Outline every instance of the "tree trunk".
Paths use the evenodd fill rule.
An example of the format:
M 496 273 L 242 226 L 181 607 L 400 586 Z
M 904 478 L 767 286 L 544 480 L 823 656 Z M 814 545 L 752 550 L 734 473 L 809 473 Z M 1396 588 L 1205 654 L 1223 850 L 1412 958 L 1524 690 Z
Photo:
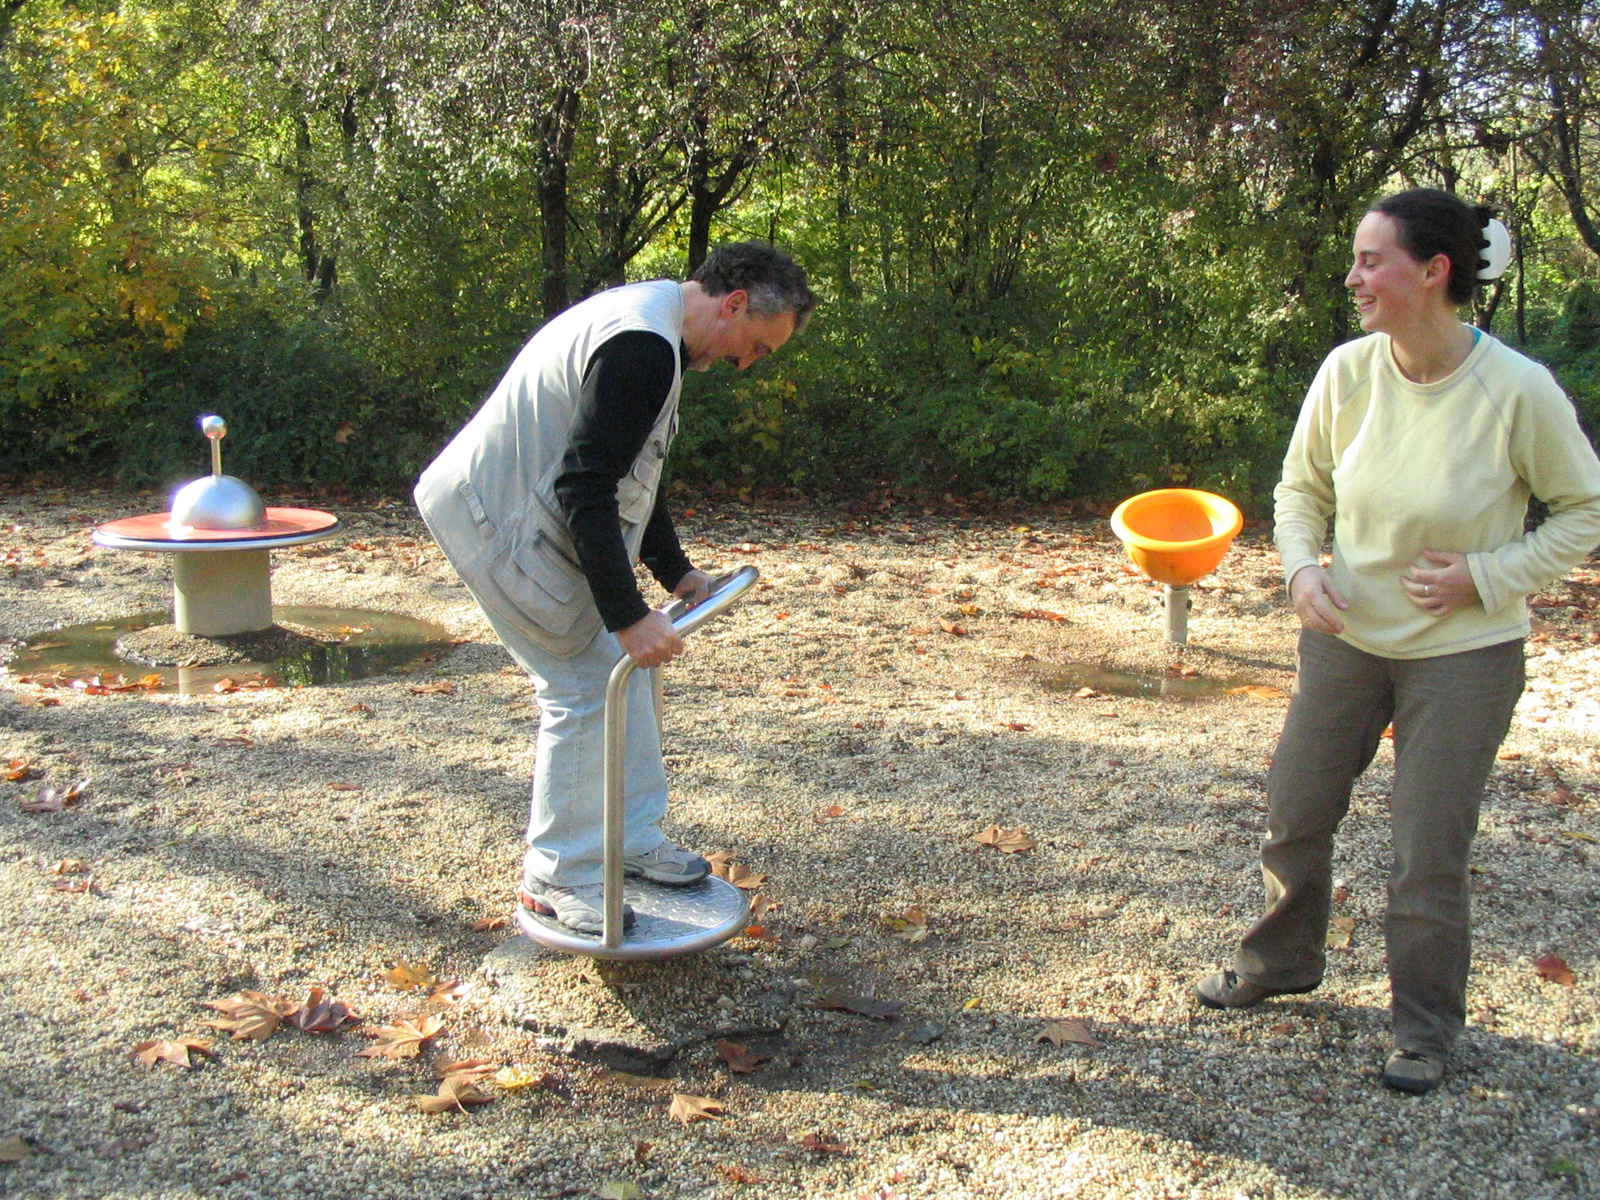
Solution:
M 580 101 L 577 90 L 565 89 L 545 116 L 540 147 L 540 168 L 537 191 L 542 227 L 541 265 L 542 269 L 541 304 L 544 318 L 548 320 L 565 309 L 569 302 L 568 262 L 569 178 L 572 148 Z

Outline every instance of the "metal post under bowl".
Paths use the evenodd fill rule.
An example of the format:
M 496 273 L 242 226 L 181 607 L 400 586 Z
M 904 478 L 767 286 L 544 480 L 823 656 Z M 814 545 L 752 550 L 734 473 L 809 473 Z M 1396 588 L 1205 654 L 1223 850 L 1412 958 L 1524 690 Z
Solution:
M 518 905 L 517 918 L 521 931 L 536 943 L 567 953 L 607 959 L 659 959 L 707 949 L 737 935 L 748 923 L 749 904 L 742 890 L 712 875 L 686 887 L 671 887 L 624 875 L 624 764 L 627 686 L 637 664 L 626 654 L 614 666 L 608 682 L 605 708 L 603 930 L 600 938 L 580 933 Z M 710 597 L 692 608 L 680 600 L 664 609 L 680 638 L 725 612 L 754 586 L 760 575 L 754 566 L 746 565 L 713 581 Z M 658 731 L 662 717 L 660 668 L 651 671 Z M 623 930 L 624 904 L 633 907 L 636 921 L 630 930 Z

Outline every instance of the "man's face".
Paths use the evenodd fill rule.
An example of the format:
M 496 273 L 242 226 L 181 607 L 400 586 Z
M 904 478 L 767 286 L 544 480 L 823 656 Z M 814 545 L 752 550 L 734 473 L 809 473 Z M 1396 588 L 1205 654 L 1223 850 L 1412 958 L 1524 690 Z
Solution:
M 716 321 L 703 347 L 699 348 L 690 364 L 691 370 L 706 371 L 717 361 L 721 361 L 743 371 L 760 358 L 775 351 L 787 341 L 794 331 L 796 319 L 793 313 L 754 314 L 749 309 L 747 292 L 736 290 L 721 297 Z

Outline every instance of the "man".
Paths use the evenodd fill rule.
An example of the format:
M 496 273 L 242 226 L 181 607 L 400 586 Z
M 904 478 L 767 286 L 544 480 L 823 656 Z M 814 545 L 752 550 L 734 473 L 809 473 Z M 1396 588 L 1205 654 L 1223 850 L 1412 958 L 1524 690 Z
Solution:
M 706 597 L 711 579 L 687 560 L 658 494 L 663 464 L 675 431 L 683 368 L 705 370 L 719 360 L 743 370 L 803 329 L 816 303 L 802 270 L 788 255 L 763 242 L 717 246 L 688 282 L 656 281 L 615 288 L 581 302 L 546 323 L 523 349 L 484 405 L 421 476 L 414 495 L 429 529 L 511 654 L 532 676 L 541 713 L 520 903 L 581 933 L 601 928 L 604 699 L 609 672 L 624 651 L 643 668 L 665 664 L 684 649 L 667 618 L 647 605 L 636 585 L 631 564 L 642 560 L 665 589 L 692 602 Z M 670 885 L 692 885 L 710 870 L 706 860 L 666 840 L 661 831 L 667 787 L 648 680 L 639 672 L 628 688 L 624 847 L 626 873 Z

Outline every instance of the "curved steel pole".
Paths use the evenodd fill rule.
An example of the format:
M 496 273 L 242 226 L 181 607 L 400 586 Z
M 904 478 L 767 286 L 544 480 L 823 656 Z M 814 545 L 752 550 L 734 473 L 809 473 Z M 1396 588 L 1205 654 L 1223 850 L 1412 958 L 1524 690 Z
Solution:
M 624 654 L 614 666 L 607 684 L 604 729 L 604 773 L 602 946 L 607 949 L 619 949 L 624 939 L 624 790 L 626 730 L 627 723 L 626 688 L 637 665 L 631 656 Z M 664 610 L 672 621 L 674 630 L 682 637 L 723 612 L 755 584 L 759 574 L 755 567 L 747 565 L 715 582 L 713 594 L 692 609 L 678 601 Z M 660 731 L 662 688 L 660 669 L 651 670 L 657 723 Z

